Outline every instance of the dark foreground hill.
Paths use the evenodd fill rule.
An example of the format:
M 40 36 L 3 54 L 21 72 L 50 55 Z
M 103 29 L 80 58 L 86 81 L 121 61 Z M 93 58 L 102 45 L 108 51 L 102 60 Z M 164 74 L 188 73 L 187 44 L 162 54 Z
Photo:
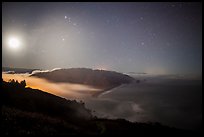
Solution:
M 34 76 L 47 79 L 48 80 L 55 82 L 67 82 L 72 83 L 83 84 L 95 87 L 95 88 L 99 88 L 104 90 L 113 88 L 118 86 L 122 84 L 126 84 L 131 82 L 135 79 L 127 75 L 112 71 L 98 70 L 94 70 L 86 68 L 71 68 L 69 69 L 62 69 L 56 70 L 49 72 L 45 72 L 33 74 L 30 76 Z
M 165 136 L 168 135 L 190 135 L 196 135 L 195 132 L 182 130 L 165 126 L 158 123 L 134 123 L 121 119 L 114 120 L 108 119 L 100 119 L 96 117 L 92 116 L 91 111 L 86 108 L 83 102 L 78 102 L 69 100 L 38 90 L 29 88 L 25 88 L 25 82 L 18 83 L 14 80 L 10 82 L 4 82 L 2 79 L 1 102 L 1 135 L 125 135 L 139 135 L 152 135 L 150 136 L 159 135 Z

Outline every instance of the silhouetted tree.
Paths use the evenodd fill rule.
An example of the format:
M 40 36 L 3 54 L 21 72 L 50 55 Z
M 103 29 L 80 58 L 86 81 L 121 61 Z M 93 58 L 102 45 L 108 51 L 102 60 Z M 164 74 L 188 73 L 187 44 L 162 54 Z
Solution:
M 26 81 L 24 80 L 20 82 L 20 85 L 25 88 L 26 86 Z
M 14 86 L 12 87 L 16 86 L 16 83 L 14 79 L 10 79 L 9 81 L 9 85 Z
M 13 79 L 9 79 L 9 83 L 12 83 L 10 84 L 15 83 L 15 80 Z
M 17 79 L 15 83 L 16 83 L 17 86 L 19 83 Z

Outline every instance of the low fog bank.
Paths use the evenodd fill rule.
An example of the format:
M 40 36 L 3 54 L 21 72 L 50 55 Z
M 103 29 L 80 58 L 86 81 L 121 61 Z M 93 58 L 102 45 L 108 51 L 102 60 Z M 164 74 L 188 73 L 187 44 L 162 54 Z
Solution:
M 80 84 L 64 83 L 57 83 L 51 82 L 45 79 L 41 78 L 33 77 L 28 77 L 31 75 L 27 73 L 19 74 L 8 74 L 2 73 L 2 77 L 4 80 L 5 81 L 9 81 L 10 79 L 14 79 L 19 81 L 26 80 L 27 87 L 30 87 L 35 89 L 39 89 L 61 97 L 69 99 L 73 99 L 80 100 L 89 96 L 92 96 L 92 94 L 98 91 L 101 91 L 101 89 L 97 89 L 90 86 Z
M 87 86 L 78 84 L 62 83 L 57 83 L 51 82 L 41 78 L 29 77 L 29 74 L 8 74 L 2 73 L 2 77 L 6 82 L 10 79 L 15 79 L 19 81 L 26 80 L 27 86 L 34 88 L 40 89 L 49 93 L 69 99 L 83 100 L 87 108 L 93 110 L 93 114 L 99 117 L 112 118 L 124 118 L 130 121 L 143 122 L 159 122 L 166 125 L 187 129 L 197 129 L 201 128 L 202 123 L 202 79 L 196 79 L 180 77 L 170 76 L 155 76 L 144 74 L 146 75 L 136 75 L 132 76 L 140 81 L 129 84 L 124 84 L 109 91 L 104 92 L 97 97 L 92 97 L 93 93 L 99 92 L 102 90 Z
M 197 79 L 181 78 L 169 76 L 146 76 L 142 77 L 140 74 L 140 83 L 134 83 L 121 86 L 112 90 L 106 92 L 102 94 L 97 98 L 90 98 L 84 101 L 88 108 L 95 110 L 94 114 L 101 117 L 114 118 L 124 118 L 131 121 L 144 122 L 149 122 L 147 121 L 156 122 L 160 122 L 166 125 L 187 129 L 197 129 L 201 128 L 202 123 L 202 80 Z

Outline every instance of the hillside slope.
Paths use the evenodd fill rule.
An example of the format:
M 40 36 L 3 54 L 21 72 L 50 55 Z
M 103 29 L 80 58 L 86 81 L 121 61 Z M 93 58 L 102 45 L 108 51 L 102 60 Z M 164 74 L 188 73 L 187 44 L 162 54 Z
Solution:
M 158 123 L 134 123 L 121 119 L 112 120 L 110 119 L 102 119 L 92 116 L 91 111 L 86 108 L 83 102 L 78 102 L 69 100 L 59 97 L 53 95 L 39 90 L 29 88 L 25 88 L 24 82 L 19 83 L 15 81 L 7 82 L 2 81 L 1 100 L 2 109 L 1 110 L 2 117 L 1 118 L 1 134 L 4 135 L 125 135 L 164 135 L 168 134 L 173 135 L 177 134 L 182 135 L 196 134 L 194 132 L 182 130 L 165 126 Z
M 127 75 L 112 71 L 99 70 L 95 70 L 84 68 L 71 68 L 69 69 L 62 69 L 56 70 L 49 72 L 45 72 L 33 74 L 30 76 L 33 76 L 47 79 L 48 80 L 55 82 L 68 82 L 72 83 L 83 84 L 95 87 L 95 88 L 99 88 L 104 90 L 107 89 L 113 88 L 122 84 L 126 84 L 131 82 L 135 79 Z

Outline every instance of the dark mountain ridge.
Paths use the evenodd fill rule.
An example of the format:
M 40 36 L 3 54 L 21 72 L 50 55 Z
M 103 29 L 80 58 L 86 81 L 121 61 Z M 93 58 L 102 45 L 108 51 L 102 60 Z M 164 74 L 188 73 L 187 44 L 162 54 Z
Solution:
M 2 72 L 7 72 L 12 74 L 17 73 L 15 74 L 22 73 L 27 73 L 31 74 L 33 71 L 38 70 L 40 69 L 34 69 L 20 68 L 16 68 L 6 67 L 2 67 Z
M 126 84 L 130 83 L 135 80 L 135 79 L 127 75 L 120 73 L 112 71 L 99 70 L 95 70 L 86 68 L 72 68 L 68 69 L 62 69 L 56 70 L 49 72 L 41 72 L 30 75 L 33 76 L 47 79 L 48 80 L 55 82 L 67 82 L 72 83 L 83 84 L 95 87 L 95 88 L 99 88 L 104 90 L 113 88 L 118 86 L 122 84 Z

